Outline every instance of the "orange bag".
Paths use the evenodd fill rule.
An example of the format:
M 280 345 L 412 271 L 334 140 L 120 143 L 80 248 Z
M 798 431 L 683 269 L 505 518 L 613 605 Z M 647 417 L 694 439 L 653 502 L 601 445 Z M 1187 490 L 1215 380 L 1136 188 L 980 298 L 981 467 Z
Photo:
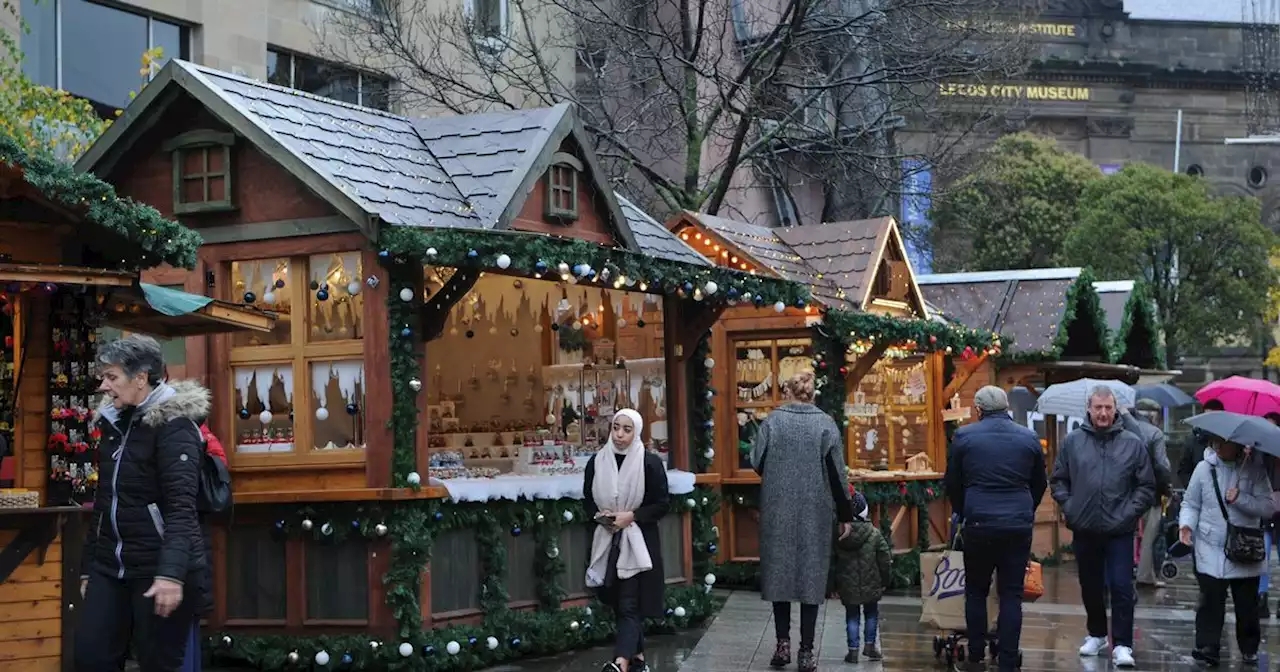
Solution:
M 1044 595 L 1043 573 L 1041 564 L 1031 560 L 1027 565 L 1024 583 L 1024 590 L 1023 599 L 1027 602 L 1034 602 Z

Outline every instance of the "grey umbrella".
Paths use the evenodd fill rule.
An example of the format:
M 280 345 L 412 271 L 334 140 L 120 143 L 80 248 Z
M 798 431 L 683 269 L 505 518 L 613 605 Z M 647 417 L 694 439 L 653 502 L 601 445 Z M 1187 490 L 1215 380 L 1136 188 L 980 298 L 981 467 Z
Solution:
M 1195 404 L 1195 399 L 1177 387 L 1166 383 L 1146 385 L 1134 387 L 1137 399 L 1151 399 L 1166 408 L 1175 408 Z
M 1263 418 L 1224 411 L 1210 411 L 1187 418 L 1184 422 L 1204 432 L 1222 439 L 1261 451 L 1280 458 L 1280 428 Z

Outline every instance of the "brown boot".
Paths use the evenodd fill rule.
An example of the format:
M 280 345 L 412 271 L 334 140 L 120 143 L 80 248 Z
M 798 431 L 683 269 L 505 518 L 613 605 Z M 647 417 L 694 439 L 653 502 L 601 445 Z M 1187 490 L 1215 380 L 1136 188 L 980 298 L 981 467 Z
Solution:
M 775 650 L 770 661 L 770 666 L 777 669 L 783 668 L 791 663 L 791 648 L 789 639 L 778 639 L 776 645 Z
M 798 659 L 798 668 L 799 672 L 817 672 L 817 660 L 812 648 L 803 648 L 799 650 Z

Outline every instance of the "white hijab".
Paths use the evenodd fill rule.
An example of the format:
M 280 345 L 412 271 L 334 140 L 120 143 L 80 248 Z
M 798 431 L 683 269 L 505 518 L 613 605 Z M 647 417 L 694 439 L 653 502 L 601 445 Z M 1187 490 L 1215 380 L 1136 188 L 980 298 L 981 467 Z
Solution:
M 595 454 L 592 497 L 599 510 L 613 512 L 632 512 L 641 505 L 645 494 L 644 460 L 646 451 L 641 439 L 643 420 L 637 410 L 623 409 L 615 413 L 614 420 L 621 416 L 630 419 L 635 429 L 630 445 L 619 447 L 614 444 L 611 430 L 609 441 Z M 617 575 L 619 579 L 626 579 L 653 568 L 652 560 L 638 525 L 633 524 L 617 533 L 620 551 L 617 563 Z M 604 585 L 608 567 L 608 559 L 614 535 L 606 527 L 597 525 L 594 531 L 589 563 L 586 573 L 586 583 L 590 588 Z M 618 465 L 615 455 L 625 455 L 622 464 Z

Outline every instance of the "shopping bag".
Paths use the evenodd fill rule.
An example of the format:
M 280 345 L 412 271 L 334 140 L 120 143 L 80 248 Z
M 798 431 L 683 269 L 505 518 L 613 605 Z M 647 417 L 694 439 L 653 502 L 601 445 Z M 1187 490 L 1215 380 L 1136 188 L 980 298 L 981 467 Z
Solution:
M 1033 561 L 1029 561 L 1027 565 L 1024 583 L 1023 599 L 1027 602 L 1034 602 L 1044 595 L 1044 584 L 1042 567 L 1040 563 Z
M 962 552 L 949 550 L 939 553 L 921 553 L 921 584 L 922 612 L 920 623 L 945 631 L 966 631 L 965 606 L 965 566 Z M 994 626 L 998 613 L 998 599 L 992 589 L 986 602 L 990 625 Z

